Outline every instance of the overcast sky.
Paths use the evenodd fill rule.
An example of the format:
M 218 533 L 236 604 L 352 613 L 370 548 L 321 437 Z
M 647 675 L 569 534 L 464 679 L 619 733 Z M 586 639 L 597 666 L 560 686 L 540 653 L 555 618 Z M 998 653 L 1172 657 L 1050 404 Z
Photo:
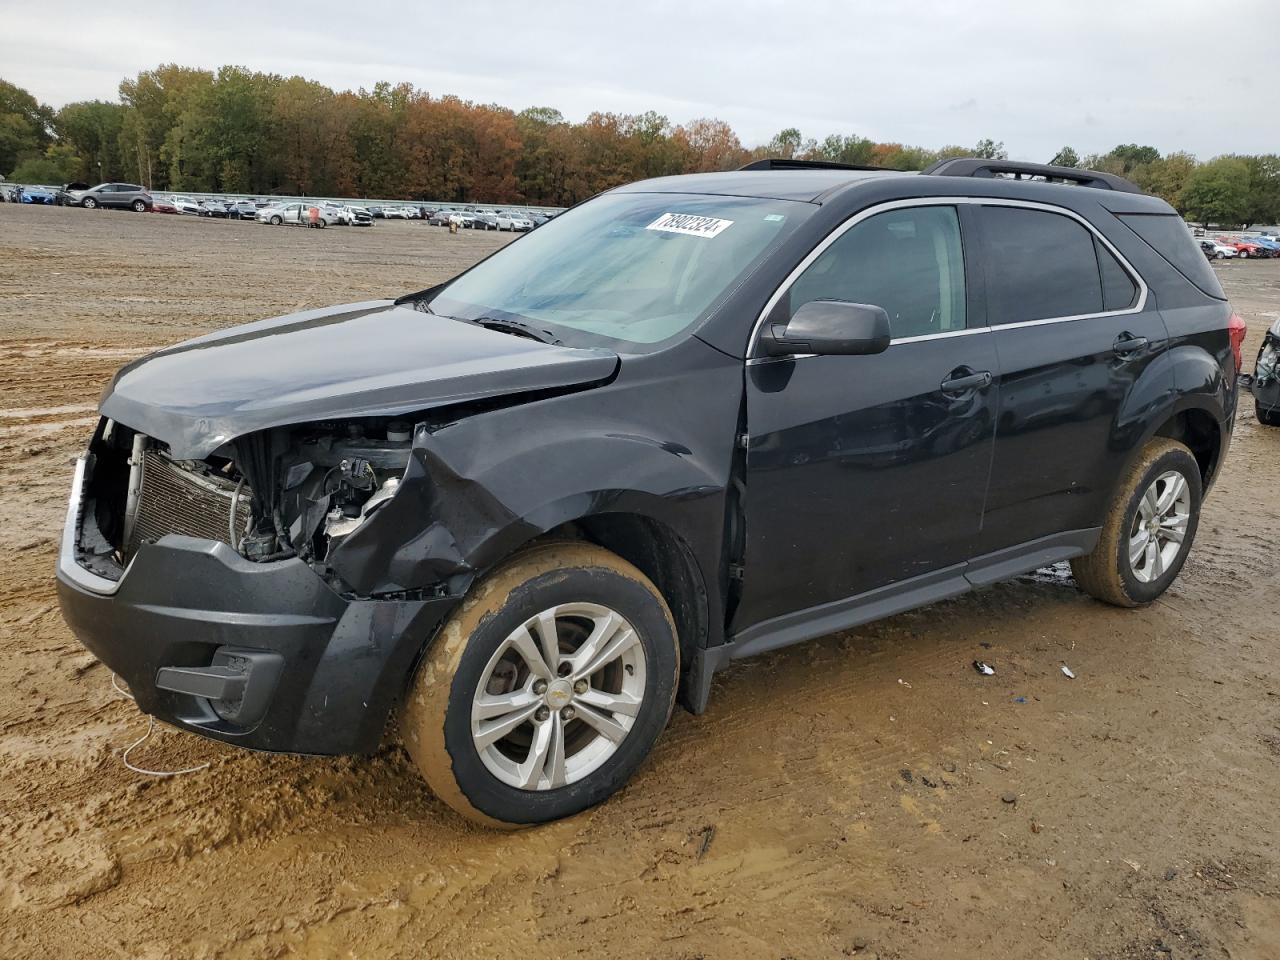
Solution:
M 1064 143 L 1086 155 L 1127 141 L 1198 154 L 1280 152 L 1280 84 L 1276 56 L 1280 32 L 1279 0 L 1061 0 L 1057 3 L 920 0 L 875 3 L 753 0 L 595 0 L 359 2 L 277 0 L 201 2 L 83 2 L 0 0 L 0 75 L 55 107 L 77 99 L 116 99 L 120 79 L 165 62 L 212 68 L 226 63 L 318 80 L 336 89 L 370 88 L 378 80 L 407 81 L 429 92 L 513 107 L 552 106 L 577 121 L 594 109 L 629 113 L 655 109 L 677 123 L 708 115 L 727 120 L 750 147 L 791 125 L 818 139 L 833 132 L 926 146 L 971 145 L 984 136 L 1003 141 L 1013 158 L 1045 161 Z

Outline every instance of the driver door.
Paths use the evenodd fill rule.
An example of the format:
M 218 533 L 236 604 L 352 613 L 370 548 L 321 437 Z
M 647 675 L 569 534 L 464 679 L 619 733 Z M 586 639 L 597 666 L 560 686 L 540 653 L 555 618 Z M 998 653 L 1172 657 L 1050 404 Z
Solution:
M 978 541 L 993 449 L 996 405 L 996 357 L 991 333 L 973 313 L 958 210 L 951 205 L 911 205 L 865 216 L 821 245 L 770 314 L 770 323 L 782 322 L 808 300 L 831 299 L 881 306 L 889 316 L 892 341 L 884 353 L 862 356 L 800 356 L 750 360 L 747 369 L 746 542 L 742 597 L 730 631 L 740 636 L 752 627 L 781 630 L 792 624 L 819 623 L 824 612 L 837 614 L 858 596 L 897 584 L 924 588 L 957 575 Z

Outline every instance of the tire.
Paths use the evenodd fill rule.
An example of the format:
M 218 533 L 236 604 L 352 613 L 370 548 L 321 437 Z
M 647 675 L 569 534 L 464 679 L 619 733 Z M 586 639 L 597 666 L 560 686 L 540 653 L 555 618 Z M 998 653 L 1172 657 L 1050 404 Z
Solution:
M 283 220 L 280 215 L 274 215 L 269 218 L 269 224 L 278 226 L 282 224 Z
M 1225 258 L 1225 255 L 1221 252 L 1215 252 L 1214 259 L 1221 260 Z
M 315 226 L 320 229 L 324 229 L 327 225 L 327 221 L 323 218 L 319 218 L 316 223 Z
M 1104 521 L 1100 539 L 1091 554 L 1071 560 L 1073 574 L 1079 587 L 1094 598 L 1117 606 L 1132 607 L 1152 603 L 1174 582 L 1190 550 L 1197 530 L 1203 491 L 1199 465 L 1186 445 L 1166 438 L 1155 438 L 1147 444 L 1121 480 Z M 1146 496 L 1150 490 L 1162 507 L 1164 498 L 1177 488 L 1177 477 L 1184 486 L 1179 496 L 1171 500 L 1167 517 L 1176 519 L 1162 530 L 1172 527 L 1182 540 L 1157 538 L 1153 549 L 1150 530 L 1141 526 L 1152 510 Z M 1142 543 L 1148 544 L 1134 560 L 1130 550 L 1140 548 Z M 1152 520 L 1162 516 L 1158 508 Z M 1145 533 L 1147 540 L 1136 539 Z
M 145 201 L 137 200 L 132 203 L 132 209 L 136 212 L 141 213 L 146 211 L 146 206 Z
M 1274 410 L 1269 410 L 1264 408 L 1261 403 L 1255 400 L 1255 412 L 1257 420 L 1264 425 L 1274 427 L 1280 427 L 1280 409 Z
M 1238 253 L 1238 257 L 1242 259 L 1248 259 L 1250 255 L 1247 250 L 1239 250 Z
M 85 198 L 82 202 L 82 206 L 87 209 L 94 209 L 99 206 L 98 202 L 92 198 Z
M 464 603 L 443 626 L 418 670 L 398 724 L 409 754 L 436 795 L 463 816 L 483 825 L 512 829 L 566 817 L 600 803 L 624 785 L 640 765 L 671 716 L 679 672 L 678 640 L 670 612 L 658 589 L 637 568 L 604 549 L 580 542 L 538 546 L 512 559 L 474 585 Z M 588 630 L 597 631 L 621 617 L 621 625 L 604 634 L 601 653 L 614 648 L 587 680 L 573 675 L 572 655 L 581 653 Z M 540 656 L 543 618 L 553 612 L 560 670 L 552 670 Z M 473 719 L 473 708 L 481 696 L 511 698 L 516 708 Z M 606 695 L 631 699 L 625 712 L 600 708 Z M 493 735 L 493 724 L 517 722 L 489 744 L 478 745 L 475 738 Z M 522 635 L 533 660 L 519 654 L 510 643 Z M 619 739 L 597 732 L 597 721 Z M 545 745 L 543 756 L 533 757 L 538 743 Z M 562 744 L 560 764 L 553 746 Z M 591 671 L 593 657 L 581 667 Z

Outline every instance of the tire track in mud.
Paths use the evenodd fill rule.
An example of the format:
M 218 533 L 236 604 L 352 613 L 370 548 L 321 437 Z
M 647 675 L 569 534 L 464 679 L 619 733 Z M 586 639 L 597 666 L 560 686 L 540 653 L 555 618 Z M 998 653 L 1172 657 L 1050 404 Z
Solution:
M 640 775 L 608 804 L 566 822 L 511 835 L 474 830 L 430 796 L 394 742 L 371 758 L 309 759 L 252 755 L 163 728 L 136 755 L 145 766 L 170 770 L 210 761 L 210 770 L 165 781 L 135 776 L 120 765 L 119 754 L 147 725 L 60 622 L 51 575 L 71 468 L 93 422 L 92 403 L 115 368 L 150 347 L 278 311 L 426 287 L 494 247 L 493 236 L 453 236 L 407 223 L 370 231 L 279 231 L 256 225 L 22 208 L 7 220 L 1 256 L 18 265 L 21 280 L 0 280 L 0 375 L 9 386 L 0 411 L 0 551 L 0 838 L 0 951 L 7 957 L 98 956 L 240 958 L 287 955 L 394 957 L 597 957 L 609 952 L 659 958 L 878 955 L 883 958 L 1149 956 L 1158 938 L 1191 957 L 1280 957 L 1273 784 L 1280 765 L 1265 738 L 1280 735 L 1280 680 L 1272 593 L 1280 574 L 1274 482 L 1280 439 L 1244 415 L 1184 575 L 1164 600 L 1142 611 L 1117 611 L 1085 600 L 1064 577 L 1018 581 L 737 665 L 718 678 L 707 716 L 677 715 Z M 1250 273 L 1244 295 L 1231 286 L 1232 270 L 1223 277 L 1252 326 L 1245 355 L 1256 353 L 1258 311 L 1280 309 L 1280 274 Z M 997 665 L 995 677 L 980 677 L 969 664 L 979 657 Z

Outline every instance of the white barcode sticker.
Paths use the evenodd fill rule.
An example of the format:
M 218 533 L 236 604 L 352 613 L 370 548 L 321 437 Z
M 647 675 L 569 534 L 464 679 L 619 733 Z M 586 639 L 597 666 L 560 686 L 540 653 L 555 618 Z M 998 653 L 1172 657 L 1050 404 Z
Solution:
M 686 214 L 665 213 L 645 228 L 647 229 L 708 238 L 713 238 L 732 225 L 734 221 Z

